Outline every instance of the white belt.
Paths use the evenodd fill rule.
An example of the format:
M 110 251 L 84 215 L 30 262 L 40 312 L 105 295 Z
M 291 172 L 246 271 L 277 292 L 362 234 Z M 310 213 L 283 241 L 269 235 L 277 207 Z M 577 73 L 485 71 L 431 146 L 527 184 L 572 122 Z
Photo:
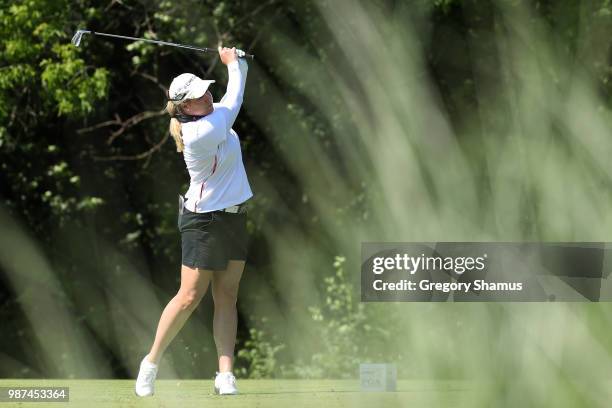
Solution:
M 237 213 L 239 211 L 240 207 L 239 205 L 233 205 L 235 206 L 228 207 L 220 211 L 231 213 Z
M 244 204 L 240 205 L 235 205 L 221 210 L 219 210 L 223 212 L 234 213 L 244 212 Z

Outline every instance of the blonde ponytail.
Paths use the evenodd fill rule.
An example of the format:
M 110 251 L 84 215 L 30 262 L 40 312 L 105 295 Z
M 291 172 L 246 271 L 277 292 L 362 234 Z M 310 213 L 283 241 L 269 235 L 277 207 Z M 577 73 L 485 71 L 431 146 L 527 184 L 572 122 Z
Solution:
M 177 112 L 178 108 L 176 104 L 171 101 L 167 102 L 166 110 L 171 117 L 169 127 L 169 131 L 175 142 L 177 150 L 177 152 L 182 152 L 184 149 L 184 144 L 182 139 L 181 124 L 178 120 L 174 117 Z

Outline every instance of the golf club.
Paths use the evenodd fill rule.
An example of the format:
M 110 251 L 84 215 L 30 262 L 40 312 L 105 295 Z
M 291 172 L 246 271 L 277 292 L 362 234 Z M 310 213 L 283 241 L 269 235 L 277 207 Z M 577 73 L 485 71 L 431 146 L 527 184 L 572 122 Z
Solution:
M 83 36 L 86 34 L 116 38 L 135 41 L 142 41 L 161 45 L 165 45 L 188 49 L 203 52 L 218 53 L 217 49 L 197 47 L 189 45 L 185 45 L 162 41 L 140 38 L 118 35 L 98 32 L 87 30 L 78 30 L 73 37 L 71 41 L 76 47 L 79 47 Z M 254 55 L 245 53 L 244 51 L 236 49 L 239 58 L 249 58 L 253 59 Z

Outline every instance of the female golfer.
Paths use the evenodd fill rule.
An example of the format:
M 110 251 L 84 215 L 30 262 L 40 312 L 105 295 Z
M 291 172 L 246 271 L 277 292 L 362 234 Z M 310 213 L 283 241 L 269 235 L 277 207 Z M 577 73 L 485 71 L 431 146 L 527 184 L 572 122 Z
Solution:
M 163 310 L 152 347 L 141 363 L 135 389 L 137 396 L 152 396 L 159 362 L 164 351 L 199 303 L 211 282 L 214 305 L 213 333 L 218 355 L 218 371 L 214 384 L 215 392 L 222 395 L 237 394 L 236 381 L 232 371 L 237 325 L 236 303 L 239 284 L 245 264 L 247 244 L 246 219 L 244 204 L 252 195 L 243 164 L 239 139 L 232 127 L 241 107 L 247 73 L 247 63 L 239 57 L 236 48 L 219 48 L 220 60 L 227 66 L 229 77 L 226 93 L 219 103 L 214 103 L 208 88 L 213 81 L 203 80 L 192 74 L 185 73 L 174 78 L 169 88 L 167 110 L 170 116 L 170 132 L 176 143 L 177 151 L 182 152 L 191 179 L 190 186 L 184 198 L 180 197 L 179 219 L 178 223 L 182 244 L 181 284 L 177 293 Z

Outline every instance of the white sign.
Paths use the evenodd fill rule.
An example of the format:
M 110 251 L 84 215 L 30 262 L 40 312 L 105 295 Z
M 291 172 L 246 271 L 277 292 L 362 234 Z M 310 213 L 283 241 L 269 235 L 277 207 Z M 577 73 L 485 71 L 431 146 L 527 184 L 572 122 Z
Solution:
M 361 391 L 396 391 L 397 373 L 395 364 L 360 364 L 360 373 Z

